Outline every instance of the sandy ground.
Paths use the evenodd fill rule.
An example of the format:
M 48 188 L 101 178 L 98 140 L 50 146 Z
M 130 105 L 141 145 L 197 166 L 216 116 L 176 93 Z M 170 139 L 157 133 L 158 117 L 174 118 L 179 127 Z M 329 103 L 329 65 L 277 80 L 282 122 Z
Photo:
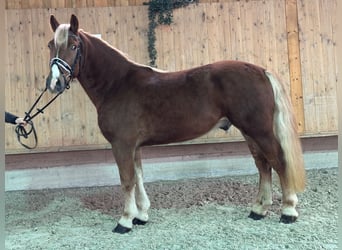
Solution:
M 122 198 L 119 186 L 92 188 L 64 189 L 52 190 L 6 192 L 6 249 L 83 249 L 194 249 L 198 250 L 203 249 L 301 249 L 337 249 L 337 211 L 338 207 L 337 188 L 337 168 L 308 171 L 308 185 L 306 191 L 299 195 L 299 209 L 300 217 L 296 223 L 287 225 L 279 222 L 280 212 L 279 208 L 281 195 L 277 182 L 274 185 L 274 203 L 267 217 L 259 222 L 248 219 L 249 209 L 257 190 L 258 175 L 199 179 L 176 181 L 164 181 L 145 184 L 151 201 L 150 220 L 145 226 L 135 226 L 131 232 L 125 235 L 115 234 L 111 232 L 122 211 Z

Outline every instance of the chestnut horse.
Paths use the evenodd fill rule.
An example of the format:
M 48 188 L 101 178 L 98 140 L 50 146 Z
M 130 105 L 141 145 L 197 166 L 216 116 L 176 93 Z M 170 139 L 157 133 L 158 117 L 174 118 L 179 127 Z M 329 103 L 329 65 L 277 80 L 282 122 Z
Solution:
M 232 124 L 239 129 L 247 142 L 259 172 L 259 190 L 249 216 L 254 219 L 263 218 L 272 202 L 271 180 L 272 182 L 272 167 L 279 175 L 282 191 L 282 210 L 281 221 L 285 223 L 294 222 L 299 215 L 295 208 L 298 201 L 296 193 L 305 190 L 305 173 L 301 145 L 297 135 L 293 112 L 284 88 L 274 75 L 265 69 L 245 62 L 235 61 L 223 61 L 177 72 L 165 72 L 131 61 L 121 52 L 102 40 L 80 29 L 77 17 L 72 15 L 69 24 L 60 24 L 52 14 L 49 20 L 55 37 L 49 42 L 50 54 L 50 71 L 46 83 L 51 92 L 63 92 L 73 78 L 77 79 L 97 109 L 99 128 L 110 144 L 119 169 L 121 184 L 124 195 L 124 211 L 113 232 L 125 233 L 131 230 L 134 224 L 145 224 L 148 220 L 149 199 L 144 188 L 140 148 L 143 146 L 185 141 L 203 135 L 216 126 L 226 129 Z

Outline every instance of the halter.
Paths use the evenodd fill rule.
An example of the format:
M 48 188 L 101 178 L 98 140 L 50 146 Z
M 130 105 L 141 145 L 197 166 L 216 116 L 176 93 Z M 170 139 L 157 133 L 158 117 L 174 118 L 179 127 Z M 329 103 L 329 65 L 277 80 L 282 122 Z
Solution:
M 69 89 L 70 87 L 70 82 L 75 78 L 74 73 L 74 69 L 81 56 L 80 50 L 80 46 L 79 46 L 75 49 L 77 49 L 76 55 L 73 63 L 71 66 L 65 61 L 64 60 L 57 57 L 52 58 L 50 62 L 50 70 L 54 64 L 55 65 L 56 65 L 62 74 L 66 81 L 66 89 Z M 67 75 L 66 76 L 62 73 L 67 71 Z M 78 36 L 78 40 L 80 40 Z M 63 71 L 60 70 L 63 69 Z

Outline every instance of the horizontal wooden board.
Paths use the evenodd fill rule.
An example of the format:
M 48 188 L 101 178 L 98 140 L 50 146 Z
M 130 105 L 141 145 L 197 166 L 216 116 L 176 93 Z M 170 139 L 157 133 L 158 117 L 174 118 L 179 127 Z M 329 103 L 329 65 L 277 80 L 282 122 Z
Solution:
M 6 9 L 25 9 L 48 8 L 81 8 L 104 7 L 110 7 L 131 6 L 139 6 L 146 5 L 150 0 L 66 0 L 9 0 L 5 0 L 5 5 Z M 196 3 L 220 3 L 240 1 L 241 0 L 197 0 Z M 196 2 L 191 0 L 184 0 L 182 1 Z M 262 0 L 252 0 L 255 1 L 264 1 Z M 181 1 L 183 0 L 176 0 Z M 249 1 L 245 0 L 243 1 Z

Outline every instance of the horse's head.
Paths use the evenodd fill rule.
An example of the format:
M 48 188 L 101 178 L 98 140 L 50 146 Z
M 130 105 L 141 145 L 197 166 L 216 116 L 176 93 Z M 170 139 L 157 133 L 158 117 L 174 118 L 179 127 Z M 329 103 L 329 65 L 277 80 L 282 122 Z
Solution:
M 54 33 L 54 37 L 48 44 L 50 51 L 50 72 L 47 78 L 46 82 L 46 86 L 52 93 L 58 92 L 62 92 L 69 87 L 69 82 L 74 78 L 78 76 L 80 72 L 81 42 L 78 33 L 78 18 L 74 15 L 71 16 L 70 24 L 60 24 L 52 14 L 50 20 L 51 27 Z

